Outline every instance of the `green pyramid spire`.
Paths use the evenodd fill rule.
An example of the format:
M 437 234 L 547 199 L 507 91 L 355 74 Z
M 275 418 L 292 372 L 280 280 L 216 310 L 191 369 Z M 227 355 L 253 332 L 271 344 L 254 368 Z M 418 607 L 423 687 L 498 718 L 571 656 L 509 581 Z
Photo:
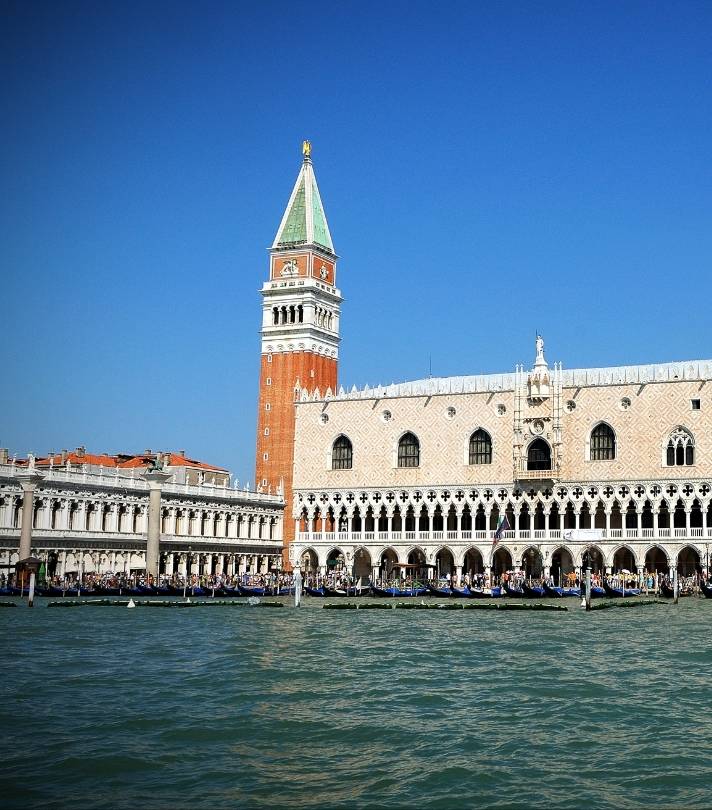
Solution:
M 272 247 L 286 247 L 297 244 L 316 244 L 333 253 L 334 249 L 310 156 L 311 147 L 305 141 L 304 160 Z

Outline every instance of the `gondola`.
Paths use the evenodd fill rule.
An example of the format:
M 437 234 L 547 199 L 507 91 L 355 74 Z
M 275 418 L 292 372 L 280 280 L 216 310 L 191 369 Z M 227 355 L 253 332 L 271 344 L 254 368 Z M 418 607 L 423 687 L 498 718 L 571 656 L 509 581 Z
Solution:
M 366 588 L 358 589 L 354 586 L 350 586 L 347 588 L 331 588 L 324 585 L 322 588 L 326 597 L 358 597 L 368 595 L 370 589 Z
M 576 587 L 567 587 L 562 589 L 562 596 L 566 598 L 567 597 L 581 598 L 582 594 L 581 589 Z M 593 587 L 592 589 L 592 597 L 593 595 Z
M 458 588 L 455 586 L 451 586 L 452 596 L 456 598 L 463 598 L 472 599 L 477 598 L 477 594 L 473 593 L 469 588 Z
M 641 592 L 640 589 L 633 588 L 629 589 L 616 588 L 611 586 L 606 582 L 603 582 L 603 588 L 606 596 L 610 598 L 619 598 L 639 596 Z
M 705 598 L 712 599 L 712 586 L 708 583 L 700 582 L 700 588 L 705 597 Z
M 438 588 L 428 583 L 427 587 L 430 594 L 442 598 L 452 598 L 453 594 L 450 588 Z
M 674 598 L 674 589 L 672 585 L 668 583 L 662 582 L 660 588 L 660 592 L 663 597 L 668 598 Z M 692 596 L 692 592 L 687 590 L 681 590 L 681 588 L 678 592 L 678 597 L 685 597 Z
M 558 586 L 551 586 L 544 582 L 543 587 L 546 596 L 550 598 L 563 598 L 565 594 L 563 588 Z
M 240 595 L 245 596 L 252 596 L 261 597 L 265 596 L 266 592 L 266 588 L 262 586 L 250 586 L 238 585 Z
M 77 597 L 79 592 L 77 588 L 63 588 L 56 586 L 50 586 L 46 591 L 46 595 L 54 598 L 59 597 Z
M 407 590 L 403 590 L 393 587 L 383 589 L 371 584 L 370 587 L 373 595 L 378 597 L 399 598 L 406 598 L 424 596 L 428 593 L 428 588 L 414 588 Z
M 481 599 L 500 598 L 504 596 L 502 588 L 496 586 L 488 590 L 469 587 L 468 590 L 471 597 Z
M 322 598 L 326 596 L 323 587 L 315 588 L 308 586 L 304 586 L 304 589 L 309 596 L 317 597 Z
M 121 590 L 119 587 L 107 586 L 97 586 L 95 589 L 95 594 L 103 597 L 116 596 L 121 596 Z
M 545 588 L 542 586 L 531 586 L 524 582 L 522 584 L 522 590 L 525 596 L 529 598 L 543 598 L 546 594 Z
M 525 598 L 525 593 L 521 588 L 517 588 L 506 583 L 505 583 L 503 587 L 508 597 L 519 598 Z

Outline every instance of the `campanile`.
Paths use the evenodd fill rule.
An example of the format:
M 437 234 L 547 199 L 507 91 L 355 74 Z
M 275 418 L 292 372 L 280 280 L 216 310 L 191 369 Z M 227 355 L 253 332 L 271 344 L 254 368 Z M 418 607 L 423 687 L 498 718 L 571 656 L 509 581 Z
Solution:
M 311 392 L 318 388 L 322 395 L 329 389 L 336 393 L 341 294 L 336 285 L 336 256 L 312 164 L 310 143 L 303 142 L 303 161 L 288 203 L 269 253 L 269 277 L 262 287 L 261 359 L 256 450 L 256 484 L 266 491 L 270 486 L 274 492 L 282 483 L 286 505 L 284 525 L 285 564 L 288 564 L 288 545 L 294 538 L 294 525 L 291 518 L 295 412 L 295 387 L 299 385 Z

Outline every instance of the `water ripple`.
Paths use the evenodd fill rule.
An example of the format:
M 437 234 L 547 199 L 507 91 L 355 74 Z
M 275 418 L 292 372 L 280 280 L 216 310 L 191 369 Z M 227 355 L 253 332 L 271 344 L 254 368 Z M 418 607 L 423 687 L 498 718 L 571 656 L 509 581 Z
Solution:
M 708 633 L 712 603 L 690 598 L 679 605 L 586 614 L 573 607 L 569 613 L 503 613 L 407 611 L 323 612 L 315 601 L 298 611 L 219 608 L 192 611 L 19 609 L 0 613 L 4 654 L 0 791 L 4 807 L 40 808 L 185 808 L 364 807 L 396 807 L 590 808 L 708 807 L 712 774 L 712 746 L 705 721 L 712 706 Z

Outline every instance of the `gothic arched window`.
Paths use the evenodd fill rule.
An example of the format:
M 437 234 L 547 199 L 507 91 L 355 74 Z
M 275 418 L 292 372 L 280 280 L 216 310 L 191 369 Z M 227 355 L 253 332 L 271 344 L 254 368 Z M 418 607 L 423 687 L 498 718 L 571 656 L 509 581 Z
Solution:
M 535 439 L 529 446 L 527 453 L 527 470 L 551 470 L 551 450 L 548 444 L 542 439 Z
M 492 464 L 492 442 L 490 434 L 482 429 L 477 429 L 471 436 L 469 442 L 469 465 L 480 464 Z
M 409 432 L 401 437 L 398 446 L 398 451 L 397 466 L 401 468 L 412 467 L 419 467 L 419 462 L 420 446 L 417 438 L 413 433 Z
M 668 440 L 666 452 L 666 460 L 667 466 L 690 466 L 694 464 L 694 439 L 690 433 L 682 426 L 678 426 L 670 435 Z
M 616 440 L 614 431 L 606 422 L 599 423 L 592 431 L 590 438 L 590 460 L 594 461 L 605 460 L 614 460 L 616 456 Z
M 332 448 L 332 469 L 352 469 L 353 457 L 353 449 L 351 441 L 345 436 L 341 434 L 334 442 Z

